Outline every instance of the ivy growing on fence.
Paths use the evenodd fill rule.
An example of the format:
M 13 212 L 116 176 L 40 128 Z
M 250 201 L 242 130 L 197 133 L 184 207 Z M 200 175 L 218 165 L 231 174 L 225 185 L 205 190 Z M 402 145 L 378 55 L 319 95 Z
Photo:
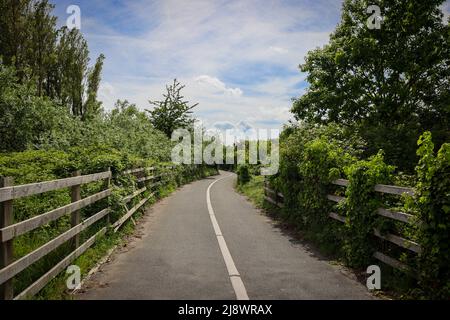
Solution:
M 377 155 L 372 157 L 368 160 L 359 161 L 345 168 L 346 175 L 349 180 L 349 185 L 346 190 L 346 198 L 343 204 L 344 210 L 346 214 L 346 233 L 344 250 L 346 262 L 351 266 L 362 268 L 367 267 L 367 263 L 371 260 L 372 256 L 375 251 L 375 245 L 373 237 L 373 232 L 377 218 L 376 211 L 381 205 L 379 197 L 376 193 L 374 188 L 376 184 L 389 184 L 392 180 L 393 166 L 385 165 L 383 157 L 383 153 L 379 152 Z
M 423 251 L 419 258 L 419 282 L 423 290 L 423 294 L 436 298 L 446 299 L 450 297 L 450 144 L 444 144 L 436 155 L 435 154 L 430 132 L 426 132 L 418 141 L 419 148 L 417 153 L 420 158 L 419 164 L 416 168 L 418 179 L 416 190 L 415 204 L 422 224 L 419 230 L 419 240 L 422 246 Z
M 305 235 L 333 254 L 341 258 L 347 265 L 364 270 L 369 265 L 375 262 L 373 256 L 382 241 L 374 236 L 374 228 L 378 229 L 383 235 L 386 230 L 418 242 L 422 249 L 420 254 L 410 252 L 399 247 L 396 251 L 398 260 L 406 262 L 403 258 L 408 253 L 408 260 L 418 278 L 417 287 L 408 291 L 416 296 L 443 299 L 450 297 L 450 144 L 444 144 L 436 154 L 431 135 L 428 131 L 419 139 L 417 155 L 421 158 L 416 168 L 416 177 L 410 177 L 409 181 L 417 181 L 414 197 L 397 197 L 396 206 L 404 200 L 404 211 L 414 215 L 414 221 L 422 221 L 417 226 L 409 226 L 393 228 L 397 224 L 377 214 L 377 209 L 392 202 L 391 197 L 375 192 L 375 184 L 392 184 L 403 179 L 404 175 L 396 176 L 395 167 L 385 163 L 383 151 L 365 160 L 357 160 L 357 154 L 342 147 L 333 140 L 333 133 L 299 129 L 284 132 L 280 144 L 280 173 L 269 179 L 271 188 L 284 194 L 284 207 L 280 211 L 281 217 L 303 231 Z M 345 192 L 345 200 L 336 205 L 327 199 L 327 194 L 339 194 L 343 196 Z M 349 184 L 345 190 L 332 184 L 333 180 L 339 178 L 349 179 Z M 327 217 L 332 210 L 345 217 L 345 224 Z

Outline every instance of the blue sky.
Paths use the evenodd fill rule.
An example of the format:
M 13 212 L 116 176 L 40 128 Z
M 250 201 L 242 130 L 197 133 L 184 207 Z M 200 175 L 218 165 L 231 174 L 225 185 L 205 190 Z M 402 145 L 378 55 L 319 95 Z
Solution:
M 280 128 L 290 117 L 291 99 L 302 94 L 306 88 L 305 75 L 300 73 L 298 66 L 308 51 L 327 43 L 329 35 L 339 21 L 342 0 L 291 0 L 287 1 L 253 0 L 222 1 L 176 0 L 153 1 L 149 0 L 57 0 L 55 9 L 60 25 L 64 24 L 68 16 L 66 10 L 69 5 L 78 5 L 81 10 L 81 30 L 88 41 L 92 60 L 102 52 L 106 57 L 102 83 L 99 94 L 105 108 L 110 110 L 117 99 L 126 99 L 144 109 L 150 107 L 147 101 L 160 99 L 166 85 L 176 78 L 186 85 L 185 98 L 192 102 L 199 102 L 194 115 L 202 121 L 207 128 L 217 123 L 221 126 L 245 121 L 259 128 Z

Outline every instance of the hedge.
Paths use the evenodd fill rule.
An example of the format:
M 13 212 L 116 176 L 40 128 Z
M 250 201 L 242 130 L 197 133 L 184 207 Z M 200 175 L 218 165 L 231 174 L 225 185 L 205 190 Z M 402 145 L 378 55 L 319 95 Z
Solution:
M 284 194 L 284 206 L 279 214 L 321 247 L 350 266 L 363 270 L 372 264 L 380 264 L 372 257 L 381 241 L 373 236 L 373 229 L 377 228 L 383 233 L 388 231 L 418 242 L 422 248 L 422 253 L 416 254 L 382 243 L 384 249 L 401 261 L 411 266 L 414 271 L 408 281 L 407 294 L 415 297 L 439 299 L 448 299 L 450 295 L 450 144 L 443 144 L 436 154 L 430 133 L 426 132 L 419 139 L 417 153 L 420 159 L 414 176 L 406 177 L 395 173 L 395 167 L 385 163 L 382 151 L 366 160 L 358 160 L 357 154 L 337 143 L 326 132 L 310 137 L 300 130 L 292 130 L 280 138 L 280 172 L 269 179 L 272 189 Z M 377 215 L 375 210 L 380 207 L 388 207 L 412 214 L 421 223 L 416 226 L 405 225 Z M 415 188 L 414 196 L 396 197 L 375 192 L 373 187 L 377 184 L 405 185 Z M 345 200 L 336 205 L 327 199 L 327 194 L 345 195 Z M 327 214 L 333 210 L 347 219 L 345 225 L 330 218 Z M 331 183 L 338 178 L 349 179 L 349 184 L 346 189 Z

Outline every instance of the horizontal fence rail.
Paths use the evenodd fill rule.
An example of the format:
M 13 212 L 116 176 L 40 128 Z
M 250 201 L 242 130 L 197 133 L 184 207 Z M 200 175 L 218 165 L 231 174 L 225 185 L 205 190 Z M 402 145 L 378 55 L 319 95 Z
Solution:
M 123 174 L 134 174 L 143 172 L 147 171 L 151 171 L 155 169 L 155 167 L 148 167 L 146 168 L 139 168 L 127 170 L 122 173 Z
M 377 209 L 377 214 L 384 217 L 407 223 L 412 225 L 416 225 L 421 223 L 420 222 L 416 220 L 414 216 L 413 215 L 401 212 L 397 212 L 381 208 Z
M 69 178 L 51 181 L 30 184 L 24 185 L 1 188 L 0 191 L 0 202 L 17 199 L 25 197 L 44 193 L 74 186 L 86 184 L 92 182 L 103 180 L 111 178 L 111 172 L 110 171 L 88 175 Z
M 406 272 L 411 275 L 414 275 L 410 267 L 403 263 L 380 252 L 374 252 L 373 257 L 382 262 L 392 267 Z
M 128 203 L 129 202 L 134 198 L 147 190 L 147 188 L 145 187 L 142 188 L 136 191 L 132 194 L 128 196 L 127 196 L 122 199 L 124 203 Z
M 153 176 L 149 176 L 140 178 L 137 179 L 137 182 L 143 182 L 151 180 L 154 180 L 156 177 L 152 175 Z
M 118 232 L 117 231 L 123 224 L 126 221 L 141 207 L 150 199 L 148 198 L 144 198 L 134 207 L 130 210 L 115 223 L 111 226 L 114 228 L 114 232 Z
M 382 233 L 378 230 L 374 228 L 373 235 L 378 238 L 415 253 L 419 255 L 422 251 L 420 244 L 405 238 L 389 233 Z M 375 213 L 386 218 L 417 226 L 421 224 L 413 215 L 382 208 L 378 208 Z M 411 188 L 378 184 L 374 188 L 374 192 L 396 195 L 404 195 L 402 194 L 414 195 L 414 190 Z M 284 208 L 284 196 L 280 193 L 270 188 L 269 184 L 266 180 L 264 184 L 265 196 L 265 200 L 270 203 L 280 208 Z M 380 252 L 376 252 L 373 256 L 377 259 L 390 266 L 407 272 L 411 274 L 411 268 L 405 264 Z M 334 212 L 330 212 L 328 216 L 333 219 L 342 223 L 346 223 L 346 217 Z M 344 179 L 339 179 L 332 182 L 332 184 L 343 187 L 348 187 L 351 181 Z M 327 195 L 327 199 L 333 202 L 339 203 L 345 200 L 345 197 L 336 195 Z
M 59 274 L 88 249 L 93 246 L 97 239 L 107 233 L 110 228 L 115 232 L 153 197 L 157 191 L 151 189 L 165 183 L 165 178 L 173 172 L 164 172 L 156 175 L 157 167 L 132 168 L 118 174 L 135 176 L 135 191 L 121 199 L 125 213 L 114 222 L 109 223 L 111 208 L 107 207 L 92 215 L 80 222 L 80 210 L 111 196 L 113 190 L 110 186 L 112 175 L 111 170 L 82 176 L 79 171 L 75 172 L 72 177 L 50 181 L 47 181 L 15 186 L 11 178 L 0 178 L 0 252 L 2 258 L 0 262 L 0 300 L 11 299 L 19 300 L 28 298 L 39 292 L 45 285 Z M 63 206 L 18 222 L 13 222 L 13 201 L 18 199 L 67 188 L 69 188 L 72 202 Z M 13 242 L 17 237 L 24 235 L 68 215 L 71 215 L 71 228 L 18 259 L 14 259 Z M 65 243 L 73 244 L 73 250 L 59 262 L 15 297 L 14 296 L 12 279 L 20 273 L 55 250 L 61 247 Z M 81 199 L 81 186 L 87 184 L 104 180 L 104 190 Z M 106 225 L 83 243 L 79 244 L 80 234 L 99 221 L 106 218 Z M 168 170 L 175 168 L 175 166 L 164 166 L 159 169 Z M 130 210 L 126 206 L 133 201 L 134 205 Z
M 4 228 L 0 229 L 0 240 L 4 242 L 24 234 L 37 228 L 49 223 L 49 222 L 54 221 L 63 216 L 81 209 L 90 205 L 111 195 L 111 188 L 83 199 L 53 210 L 48 212 L 9 226 Z
M 83 231 L 91 225 L 102 218 L 107 215 L 110 211 L 109 209 L 105 209 L 87 219 L 80 224 L 63 233 L 49 242 L 14 262 L 1 270 L 0 271 L 0 283 L 2 283 L 9 279 L 10 279 L 26 268 L 59 247 L 66 242 L 71 239 L 76 235 Z
M 107 229 L 108 228 L 104 227 L 75 250 L 57 264 L 50 270 L 47 272 L 31 285 L 14 298 L 14 300 L 21 300 L 34 295 L 44 288 L 47 283 L 53 279 L 62 271 L 66 268 L 76 259 L 81 255 L 95 243 L 96 239 L 105 234 Z

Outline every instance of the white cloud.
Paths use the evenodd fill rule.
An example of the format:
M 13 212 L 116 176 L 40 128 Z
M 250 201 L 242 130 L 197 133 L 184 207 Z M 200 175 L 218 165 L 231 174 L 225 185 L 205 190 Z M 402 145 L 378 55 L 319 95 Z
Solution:
M 228 1 L 198 0 L 183 1 L 177 0 L 152 1 L 148 0 L 121 1 L 117 6 L 106 0 L 88 1 L 82 5 L 83 15 L 83 31 L 89 42 L 90 50 L 94 57 L 101 52 L 106 55 L 103 78 L 99 93 L 106 109 L 111 108 L 117 99 L 126 99 L 137 104 L 142 109 L 149 108 L 148 100 L 160 100 L 166 86 L 175 78 L 187 86 L 183 93 L 186 99 L 200 104 L 195 110 L 195 116 L 201 119 L 205 126 L 214 127 L 215 123 L 233 125 L 243 121 L 258 127 L 278 127 L 290 119 L 291 98 L 300 96 L 304 91 L 304 86 L 299 85 L 306 77 L 298 71 L 298 65 L 302 63 L 307 52 L 327 43 L 331 32 L 339 20 L 342 1 L 322 0 L 271 1 L 263 0 L 232 0 Z M 70 0 L 58 0 L 57 5 L 65 9 Z M 449 0 L 443 7 L 447 18 L 449 11 Z M 65 12 L 60 21 L 66 21 Z
M 230 145 L 235 142 L 235 138 L 238 141 L 247 139 L 254 140 L 258 140 L 258 134 L 261 133 L 266 137 L 268 132 L 263 128 L 259 128 L 251 123 L 244 121 L 240 121 L 235 124 L 226 121 L 224 122 L 218 122 L 214 123 L 208 131 L 209 134 L 213 135 L 217 134 L 221 139 L 224 142 L 228 145 Z
M 217 78 L 206 75 L 197 76 L 194 80 L 200 87 L 207 90 L 211 90 L 215 93 L 219 93 L 235 97 L 240 97 L 243 93 L 241 89 L 239 88 L 229 88 L 221 81 Z
M 290 95 L 285 92 L 296 82 L 293 80 L 287 81 L 283 87 L 281 80 L 277 81 L 269 81 L 254 88 L 263 92 L 267 92 L 267 95 L 255 96 L 248 96 L 244 95 L 237 97 L 233 97 L 222 93 L 218 94 L 214 90 L 210 91 L 206 90 L 195 81 L 195 78 L 179 78 L 180 82 L 186 85 L 183 94 L 186 100 L 193 104 L 198 102 L 199 104 L 194 110 L 194 115 L 202 121 L 204 126 L 209 128 L 214 126 L 215 123 L 229 123 L 236 124 L 242 120 L 253 124 L 259 128 L 278 128 L 292 117 L 289 112 L 291 106 Z M 142 110 L 150 107 L 148 100 L 160 100 L 165 90 L 165 84 L 171 82 L 171 79 L 150 79 L 129 77 L 124 80 L 126 85 L 121 80 L 117 83 L 109 83 L 104 90 L 101 90 L 102 96 L 108 97 L 109 105 L 113 106 L 116 99 L 126 99 L 137 104 Z M 298 79 L 300 82 L 302 78 L 300 75 Z M 267 125 L 271 121 L 274 125 Z M 110 92 L 115 92 L 111 97 Z M 108 104 L 105 101 L 104 106 Z
M 87 37 L 92 54 L 104 53 L 106 57 L 102 84 L 99 96 L 108 110 L 117 99 L 126 99 L 137 104 L 142 109 L 149 108 L 148 100 L 159 100 L 168 84 L 175 78 L 186 85 L 184 95 L 187 100 L 200 103 L 194 114 L 205 123 L 226 122 L 237 123 L 242 120 L 258 125 L 272 123 L 275 128 L 290 118 L 291 98 L 301 94 L 297 84 L 305 79 L 297 68 L 307 52 L 326 43 L 333 28 L 333 19 L 339 20 L 340 1 L 306 0 L 286 2 L 250 0 L 242 1 L 209 1 L 193 0 L 188 3 L 177 0 L 153 1 L 147 0 L 125 1 L 121 3 L 120 10 L 115 10 L 107 0 L 88 3 L 106 10 L 102 15 L 114 20 L 105 22 L 95 14 L 101 11 L 83 8 L 83 31 Z M 139 33 L 129 28 L 129 24 L 139 27 Z
M 113 107 L 116 101 L 116 91 L 114 87 L 111 83 L 104 81 L 100 83 L 100 85 L 98 93 L 99 100 L 103 102 L 103 108 L 106 110 L 111 110 Z
M 289 52 L 289 50 L 287 50 L 287 49 L 275 46 L 271 46 L 270 48 L 269 46 L 269 50 L 276 53 L 280 54 L 284 54 Z

